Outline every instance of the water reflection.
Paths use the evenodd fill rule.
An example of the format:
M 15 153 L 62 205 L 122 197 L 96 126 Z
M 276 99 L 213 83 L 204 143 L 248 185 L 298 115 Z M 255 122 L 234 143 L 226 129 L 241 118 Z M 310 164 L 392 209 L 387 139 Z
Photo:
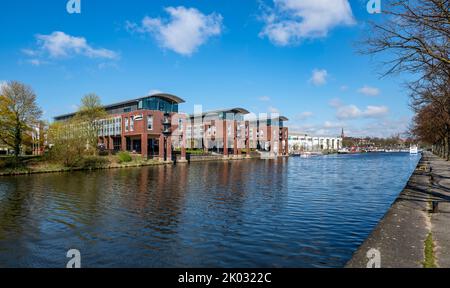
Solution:
M 0 178 L 0 267 L 65 267 L 67 250 L 74 248 L 81 250 L 83 267 L 338 267 L 344 265 L 353 252 L 373 228 L 406 183 L 418 160 L 405 154 L 379 154 L 381 155 L 332 156 L 309 159 L 282 159 L 275 161 L 250 160 L 246 161 L 195 163 L 188 165 L 165 166 L 18 177 Z

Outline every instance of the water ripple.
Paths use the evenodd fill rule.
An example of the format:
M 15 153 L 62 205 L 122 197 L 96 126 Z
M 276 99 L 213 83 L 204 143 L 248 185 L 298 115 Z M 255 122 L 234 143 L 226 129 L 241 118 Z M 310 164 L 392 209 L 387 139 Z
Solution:
M 188 165 L 166 166 L 65 174 L 55 174 L 0 178 L 0 267 L 65 267 L 67 249 L 75 248 L 81 250 L 84 267 L 341 267 L 372 230 L 402 189 L 417 163 L 418 158 L 403 154 L 369 154 L 359 155 L 327 156 L 309 159 L 292 158 L 273 161 L 248 160 L 225 163 L 199 163 Z

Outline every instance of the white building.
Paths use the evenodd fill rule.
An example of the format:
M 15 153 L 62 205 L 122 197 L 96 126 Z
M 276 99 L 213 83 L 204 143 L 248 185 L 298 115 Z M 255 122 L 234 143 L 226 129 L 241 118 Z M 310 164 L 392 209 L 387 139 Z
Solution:
M 317 136 L 311 136 L 306 134 L 296 133 L 289 133 L 289 153 L 298 152 L 318 152 L 328 150 L 334 150 L 336 151 L 342 149 L 343 138 L 339 137 Z

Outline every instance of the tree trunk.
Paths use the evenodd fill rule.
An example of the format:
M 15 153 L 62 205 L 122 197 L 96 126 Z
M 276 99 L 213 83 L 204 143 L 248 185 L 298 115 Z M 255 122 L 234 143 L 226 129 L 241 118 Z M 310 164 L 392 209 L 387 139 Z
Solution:
M 15 132 L 14 145 L 14 155 L 16 159 L 17 160 L 20 154 L 20 150 L 22 142 L 22 133 L 20 127 L 17 127 Z
M 447 155 L 446 160 L 449 161 L 450 161 L 450 132 L 447 133 L 446 144 Z

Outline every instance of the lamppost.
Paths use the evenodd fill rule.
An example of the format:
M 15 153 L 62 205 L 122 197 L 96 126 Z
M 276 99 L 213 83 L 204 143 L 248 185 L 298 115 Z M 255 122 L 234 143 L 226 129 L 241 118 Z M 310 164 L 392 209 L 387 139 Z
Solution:
M 168 155 L 168 149 L 172 149 L 169 147 L 167 147 L 168 139 L 171 133 L 171 128 L 170 113 L 165 113 L 164 116 L 163 123 L 163 127 L 164 145 L 164 160 L 167 161 Z M 170 158 L 169 160 L 171 160 Z

